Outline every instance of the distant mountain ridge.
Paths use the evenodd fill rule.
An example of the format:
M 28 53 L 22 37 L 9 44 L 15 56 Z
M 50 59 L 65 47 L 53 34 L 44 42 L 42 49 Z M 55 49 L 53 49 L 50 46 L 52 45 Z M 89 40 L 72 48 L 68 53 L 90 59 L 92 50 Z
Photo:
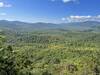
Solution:
M 30 23 L 18 21 L 14 21 L 0 20 L 0 28 L 8 29 L 19 30 L 28 30 L 26 31 L 33 30 L 46 29 L 63 29 L 74 30 L 72 29 L 79 30 L 91 29 L 95 30 L 97 27 L 97 29 L 100 28 L 100 22 L 95 21 L 91 21 L 79 22 L 65 23 L 58 24 L 50 23 L 36 22 L 38 23 Z

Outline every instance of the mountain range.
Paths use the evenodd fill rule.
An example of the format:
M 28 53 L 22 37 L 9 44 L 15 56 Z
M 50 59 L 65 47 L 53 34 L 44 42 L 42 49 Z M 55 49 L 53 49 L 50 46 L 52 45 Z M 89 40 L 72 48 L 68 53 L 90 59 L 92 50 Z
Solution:
M 63 23 L 58 24 L 50 23 L 36 22 L 38 23 L 30 23 L 18 21 L 14 21 L 0 20 L 0 29 L 7 29 L 12 30 L 27 31 L 37 30 L 52 29 L 58 29 L 73 30 L 80 30 L 85 31 L 89 30 L 94 31 L 100 31 L 100 22 L 95 21 L 91 21 L 79 22 Z

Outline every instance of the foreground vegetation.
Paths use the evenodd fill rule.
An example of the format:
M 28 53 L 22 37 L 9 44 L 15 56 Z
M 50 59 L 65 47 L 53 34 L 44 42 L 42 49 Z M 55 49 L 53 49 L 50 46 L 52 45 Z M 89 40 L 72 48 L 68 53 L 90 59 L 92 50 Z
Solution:
M 100 33 L 94 32 L 83 32 L 75 31 L 57 30 L 51 30 L 49 31 L 41 31 L 25 32 L 21 32 L 1 31 L 0 34 L 0 75 L 100 75 Z

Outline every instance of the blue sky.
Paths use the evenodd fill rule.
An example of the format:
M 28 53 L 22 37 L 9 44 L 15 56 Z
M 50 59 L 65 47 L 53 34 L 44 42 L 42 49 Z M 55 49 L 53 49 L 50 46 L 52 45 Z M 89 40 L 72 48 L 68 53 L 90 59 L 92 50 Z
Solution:
M 16 20 L 30 22 L 45 22 L 58 23 L 80 21 L 94 20 L 99 21 L 100 19 L 100 0 L 0 0 L 0 20 L 4 19 L 9 20 Z

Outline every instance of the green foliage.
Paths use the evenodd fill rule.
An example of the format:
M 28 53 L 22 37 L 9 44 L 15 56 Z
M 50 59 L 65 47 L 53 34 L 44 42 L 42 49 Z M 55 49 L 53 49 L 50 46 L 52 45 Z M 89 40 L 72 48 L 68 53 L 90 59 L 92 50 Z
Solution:
M 41 74 L 43 75 L 53 75 L 47 71 L 46 71 Z
M 15 63 L 14 65 L 14 57 L 12 52 L 9 48 L 9 46 L 6 48 L 1 50 L 0 53 L 0 75 L 16 75 L 16 71 L 14 67 Z
M 3 32 L 6 33 L 2 35 L 1 33 L 0 38 L 1 44 L 0 51 L 0 75 L 99 75 L 100 73 L 100 33 L 90 32 L 82 32 L 66 31 L 56 30 L 54 31 L 42 31 L 24 32 Z M 6 41 L 3 41 L 4 40 Z

